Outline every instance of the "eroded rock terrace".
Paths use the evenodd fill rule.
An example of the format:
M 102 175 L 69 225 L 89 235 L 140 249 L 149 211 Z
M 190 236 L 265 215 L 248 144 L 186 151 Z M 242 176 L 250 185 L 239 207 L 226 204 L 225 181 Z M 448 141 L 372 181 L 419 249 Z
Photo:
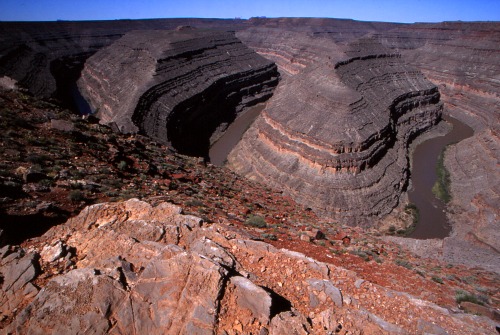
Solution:
M 279 75 L 275 65 L 245 46 L 231 33 L 187 29 L 180 31 L 138 31 L 129 33 L 109 47 L 100 51 L 88 60 L 79 83 L 81 90 L 98 114 L 103 123 L 115 123 L 122 132 L 134 132 L 138 130 L 152 138 L 172 146 L 180 152 L 197 156 L 206 156 L 209 147 L 244 108 L 268 99 L 278 82 Z
M 367 217 L 387 214 L 398 203 L 400 194 L 405 190 L 408 180 L 408 142 L 415 136 L 439 121 L 442 109 L 437 87 L 431 83 L 417 70 L 406 65 L 398 54 L 393 53 L 374 40 L 363 39 L 350 43 L 341 54 L 338 47 L 321 62 L 313 62 L 299 73 L 287 79 L 279 88 L 260 118 L 253 125 L 229 157 L 230 167 L 249 178 L 268 183 L 289 193 L 293 198 L 324 215 L 332 215 L 350 222 L 363 223 Z
M 317 334 L 328 332 L 343 334 L 381 334 L 438 333 L 457 334 L 494 332 L 494 323 L 476 316 L 452 313 L 446 309 L 407 294 L 388 289 L 357 277 L 353 272 L 315 260 L 300 253 L 274 247 L 261 241 L 254 241 L 251 235 L 224 224 L 206 224 L 198 217 L 181 214 L 181 208 L 168 203 L 160 203 L 155 206 L 135 199 L 124 202 L 99 204 L 85 208 L 79 215 L 60 226 L 53 228 L 42 237 L 44 242 L 41 250 L 4 247 L 0 251 L 0 262 L 5 280 L 0 291 L 3 307 L 8 306 L 15 317 L 4 331 L 15 333 L 68 333 L 91 332 L 99 334 L 242 334 L 289 334 L 291 330 L 297 334 Z M 66 269 L 46 282 L 41 290 L 35 285 L 40 266 L 49 268 L 51 263 L 67 263 Z

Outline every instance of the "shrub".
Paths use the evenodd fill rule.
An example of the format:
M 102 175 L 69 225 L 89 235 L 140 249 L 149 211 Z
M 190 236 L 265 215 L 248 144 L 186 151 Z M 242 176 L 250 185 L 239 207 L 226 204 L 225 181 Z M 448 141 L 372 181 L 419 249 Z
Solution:
M 277 237 L 275 234 L 271 234 L 265 233 L 260 236 L 264 239 L 268 239 L 273 241 L 277 241 L 278 238 Z
M 117 166 L 117 168 L 121 171 L 122 171 L 126 170 L 128 166 L 127 162 L 126 162 L 122 160 L 122 161 L 119 162 Z
M 365 261 L 369 261 L 370 260 L 370 256 L 365 252 L 360 249 L 356 250 L 351 250 L 349 253 L 353 255 L 355 255 L 361 258 Z
M 444 284 L 443 280 L 439 277 L 435 276 L 432 276 L 431 279 L 435 282 L 440 284 Z
M 248 226 L 260 228 L 264 228 L 267 227 L 267 223 L 265 221 L 263 217 L 255 215 L 256 216 L 251 216 L 248 218 L 247 219 L 244 224 Z
M 185 205 L 195 207 L 205 207 L 205 204 L 201 201 L 197 199 L 194 199 L 186 201 Z
M 456 302 L 460 304 L 460 303 L 465 301 L 480 305 L 484 305 L 486 302 L 484 297 L 482 298 L 463 290 L 457 290 L 456 293 L 455 298 Z
M 79 190 L 73 190 L 69 193 L 68 197 L 70 201 L 75 202 L 79 202 L 84 200 L 85 198 L 83 193 Z
M 396 259 L 395 262 L 396 265 L 404 267 L 410 270 L 414 268 L 413 267 L 408 261 L 400 259 Z
M 446 146 L 441 153 L 438 159 L 437 165 L 436 167 L 437 179 L 435 183 L 432 188 L 432 192 L 434 193 L 436 197 L 440 199 L 447 204 L 451 200 L 450 187 L 450 175 L 444 164 L 444 158 Z
M 326 245 L 325 241 L 321 240 L 319 241 L 317 241 L 316 244 L 322 246 L 326 246 Z

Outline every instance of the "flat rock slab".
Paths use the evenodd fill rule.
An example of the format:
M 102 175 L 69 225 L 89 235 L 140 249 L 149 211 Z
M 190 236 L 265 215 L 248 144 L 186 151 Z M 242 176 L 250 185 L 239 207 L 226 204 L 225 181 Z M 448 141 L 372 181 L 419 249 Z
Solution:
M 262 288 L 256 285 L 248 279 L 240 276 L 233 276 L 230 281 L 236 288 L 235 293 L 237 297 L 236 299 L 239 306 L 251 310 L 254 317 L 258 319 L 261 323 L 265 324 L 269 323 L 271 310 L 272 300 L 270 294 Z
M 312 308 L 318 307 L 317 306 L 322 303 L 327 303 L 327 298 L 329 298 L 334 305 L 341 308 L 343 304 L 343 300 L 341 291 L 336 287 L 328 280 L 312 279 L 307 279 L 307 284 L 308 282 L 310 290 L 309 293 L 309 300 Z

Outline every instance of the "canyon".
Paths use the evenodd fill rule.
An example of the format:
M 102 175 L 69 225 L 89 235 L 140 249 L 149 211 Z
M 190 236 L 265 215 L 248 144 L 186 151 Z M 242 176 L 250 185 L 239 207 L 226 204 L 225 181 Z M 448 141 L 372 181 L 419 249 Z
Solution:
M 111 45 L 92 56 L 87 61 L 78 84 L 82 93 L 102 122 L 108 124 L 112 122 L 124 133 L 139 131 L 154 139 L 171 146 L 181 153 L 202 157 L 207 156 L 209 147 L 244 109 L 268 99 L 280 79 L 275 65 L 246 47 L 230 33 L 199 31 L 195 29 L 186 28 L 176 31 L 137 31 L 128 33 Z
M 343 52 L 337 48 L 329 48 L 328 59 L 315 62 L 290 78 L 280 87 L 259 118 L 247 132 L 228 158 L 230 168 L 245 176 L 284 190 L 299 202 L 323 215 L 354 224 L 367 224 L 371 217 L 387 215 L 398 203 L 400 194 L 406 189 L 408 178 L 407 145 L 413 137 L 440 121 L 442 106 L 436 86 L 426 80 L 419 72 L 406 67 L 398 54 L 391 54 L 375 41 L 368 39 L 361 39 L 348 44 Z
M 129 332 L 211 334 L 285 334 L 293 328 L 297 333 L 440 334 L 493 333 L 498 319 L 499 217 L 499 84 L 500 24 L 493 22 L 456 22 L 404 24 L 304 18 L 253 19 L 247 20 L 177 19 L 86 22 L 0 23 L 0 83 L 9 90 L 16 86 L 45 101 L 32 108 L 27 97 L 3 96 L 4 104 L 55 124 L 48 127 L 77 136 L 67 156 L 80 176 L 110 164 L 129 195 L 146 192 L 144 199 L 101 203 L 109 198 L 85 191 L 97 204 L 85 207 L 89 201 L 62 205 L 74 209 L 68 220 L 40 235 L 18 240 L 12 238 L 14 221 L 30 208 L 28 199 L 45 199 L 57 207 L 53 190 L 69 196 L 68 186 L 55 178 L 47 191 L 29 178 L 35 160 L 21 149 L 21 137 L 35 143 L 28 133 L 39 125 L 8 131 L 1 151 L 10 170 L 2 175 L 0 216 L 13 221 L 0 227 L 0 297 L 3 305 L 1 325 L 11 333 L 43 332 L 85 329 L 100 333 L 125 333 Z M 452 199 L 446 206 L 446 217 L 451 227 L 450 235 L 438 240 L 379 235 L 394 225 L 410 231 L 412 222 L 407 191 L 413 187 L 411 153 L 420 142 L 450 130 L 442 115 L 448 115 L 471 127 L 474 135 L 444 149 L 444 165 L 449 172 Z M 442 281 L 458 289 L 481 292 L 479 282 L 487 288 L 488 296 L 478 318 L 455 309 L 447 296 L 441 300 Z M 69 125 L 53 116 L 61 112 L 40 112 L 50 102 L 75 108 L 75 94 L 87 104 L 88 120 L 97 116 L 103 127 L 72 118 Z M 237 136 L 224 168 L 210 165 L 209 150 L 223 144 L 225 136 Z M 241 177 L 225 176 L 227 168 L 245 178 L 231 196 L 216 184 Z M 396 284 L 404 280 L 395 275 L 389 282 L 379 279 L 378 272 L 390 276 L 404 270 L 409 278 L 417 277 L 410 288 Z M 194 165 L 199 171 L 190 175 L 180 153 L 201 158 Z M 475 283 L 454 280 L 458 272 L 473 272 L 480 267 Z M 268 225 L 254 229 L 245 226 L 254 214 L 263 216 Z M 448 274 L 422 274 L 421 265 L 430 264 Z M 106 156 L 110 149 L 110 159 L 79 166 L 89 157 Z M 292 215 L 288 206 L 275 208 L 281 196 L 294 202 Z M 212 204 L 199 206 L 200 213 L 184 214 L 181 207 L 191 208 L 204 201 Z M 351 260 L 351 255 L 365 256 L 371 270 Z M 242 135 L 230 135 L 236 119 L 241 129 L 249 129 Z M 277 193 L 259 197 L 258 183 Z M 299 234 L 292 232 L 304 220 L 312 225 Z M 394 268 L 379 264 L 383 255 L 398 265 Z M 201 192 L 210 193 L 175 205 L 170 204 Z M 86 181 L 84 190 L 102 187 Z M 407 310 L 408 318 L 390 311 Z M 240 207 L 257 196 L 247 209 Z M 97 153 L 84 153 L 90 148 L 99 148 Z M 208 175 L 219 175 L 207 185 Z M 401 252 L 413 265 L 402 262 Z M 50 318 L 43 316 L 48 307 Z

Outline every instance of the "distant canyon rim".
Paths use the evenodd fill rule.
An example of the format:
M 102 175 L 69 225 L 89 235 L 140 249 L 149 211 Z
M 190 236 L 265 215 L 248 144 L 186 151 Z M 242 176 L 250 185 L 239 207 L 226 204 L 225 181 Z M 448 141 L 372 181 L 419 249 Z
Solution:
M 227 157 L 227 166 L 237 173 L 280 190 L 319 215 L 348 224 L 370 227 L 401 221 L 411 179 L 409 148 L 420 135 L 431 136 L 445 113 L 472 127 L 474 135 L 447 148 L 443 163 L 450 172 L 452 200 L 447 206 L 446 216 L 452 227 L 451 235 L 441 240 L 410 240 L 397 237 L 386 237 L 426 257 L 430 256 L 493 269 L 499 269 L 500 232 L 498 228 L 500 173 L 498 168 L 500 111 L 499 84 L 500 24 L 495 22 L 456 22 L 407 24 L 360 22 L 348 20 L 295 18 L 245 20 L 179 19 L 83 22 L 0 23 L 0 77 L 11 77 L 37 97 L 56 98 L 73 105 L 72 94 L 76 88 L 99 118 L 119 131 L 142 133 L 185 154 L 207 157 L 210 147 L 222 137 L 235 119 L 250 108 L 265 102 L 265 107 Z

